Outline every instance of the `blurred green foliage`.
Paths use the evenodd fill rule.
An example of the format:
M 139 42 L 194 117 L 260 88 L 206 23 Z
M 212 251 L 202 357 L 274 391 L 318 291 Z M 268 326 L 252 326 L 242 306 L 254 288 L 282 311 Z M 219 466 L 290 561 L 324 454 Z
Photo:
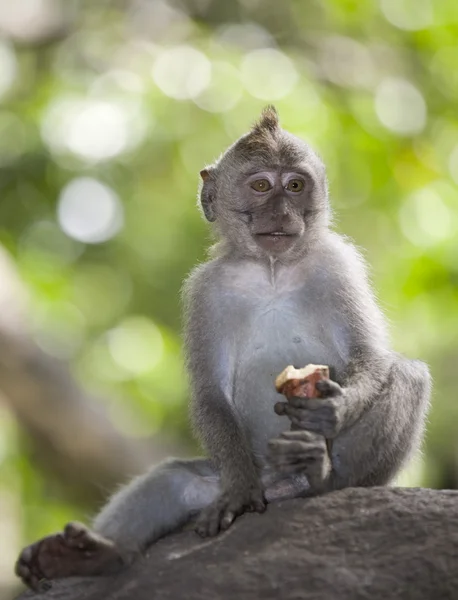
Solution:
M 284 127 L 312 143 L 327 163 L 336 228 L 353 238 L 369 260 L 378 297 L 391 322 L 395 349 L 430 362 L 436 384 L 422 470 L 414 471 L 408 481 L 433 486 L 458 485 L 458 404 L 455 399 L 458 382 L 458 111 L 458 4 L 453 0 L 344 0 L 272 2 L 259 0 L 184 2 L 19 2 L 23 17 L 8 3 L 0 3 L 0 207 L 0 243 L 9 250 L 30 294 L 30 316 L 35 338 L 49 353 L 68 359 L 77 377 L 88 387 L 104 391 L 115 426 L 142 437 L 164 429 L 189 437 L 186 421 L 186 384 L 183 377 L 171 393 L 163 372 L 181 372 L 179 299 L 181 282 L 194 264 L 204 259 L 210 236 L 195 204 L 198 172 L 250 126 L 266 102 L 276 104 Z M 47 480 L 34 466 L 17 426 L 6 414 L 0 425 L 1 486 L 22 508 L 16 512 L 24 541 L 41 535 L 82 513 L 62 500 L 58 483 Z M 42 6 L 42 19 L 30 20 L 31 5 Z

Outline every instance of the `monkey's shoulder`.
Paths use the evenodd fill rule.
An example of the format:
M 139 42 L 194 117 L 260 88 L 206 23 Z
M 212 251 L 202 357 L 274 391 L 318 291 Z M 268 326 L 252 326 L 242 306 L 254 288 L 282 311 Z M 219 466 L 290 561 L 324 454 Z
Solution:
M 326 272 L 329 276 L 337 281 L 347 280 L 349 279 L 367 281 L 368 266 L 361 250 L 354 243 L 350 238 L 332 231 L 328 231 L 326 236 L 322 238 L 313 255 L 313 267 L 319 272 Z
M 188 276 L 183 287 L 183 293 L 185 297 L 191 298 L 204 290 L 207 298 L 217 295 L 221 299 L 221 291 L 231 288 L 240 292 L 247 292 L 252 285 L 267 283 L 269 280 L 268 268 L 259 262 L 245 259 L 236 259 L 232 260 L 218 257 L 195 267 Z

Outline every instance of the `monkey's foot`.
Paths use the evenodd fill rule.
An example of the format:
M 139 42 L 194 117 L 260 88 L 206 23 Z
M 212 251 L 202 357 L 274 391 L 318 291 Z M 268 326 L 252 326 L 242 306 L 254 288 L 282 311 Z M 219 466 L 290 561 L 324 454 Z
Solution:
M 80 523 L 68 523 L 63 532 L 46 537 L 23 549 L 16 563 L 15 571 L 25 584 L 35 590 L 42 589 L 48 589 L 51 585 L 48 580 L 74 576 L 89 576 L 105 574 L 123 566 L 123 558 L 114 543 L 93 532 Z
M 301 430 L 299 431 L 288 431 L 281 434 L 279 438 L 270 441 L 268 445 L 269 451 L 269 462 L 276 471 L 285 475 L 300 473 L 305 474 L 312 489 L 319 491 L 324 487 L 333 467 L 327 449 L 326 441 L 323 436 L 310 431 Z

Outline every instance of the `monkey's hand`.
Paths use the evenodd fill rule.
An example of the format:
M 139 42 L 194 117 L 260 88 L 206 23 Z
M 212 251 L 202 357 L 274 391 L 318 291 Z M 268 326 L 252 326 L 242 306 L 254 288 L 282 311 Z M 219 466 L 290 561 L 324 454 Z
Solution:
M 332 468 L 331 461 L 329 457 L 325 438 L 321 435 L 305 430 L 296 430 L 282 433 L 279 438 L 271 440 L 268 445 L 268 459 L 273 468 L 281 474 L 290 475 L 298 473 L 305 473 L 312 489 L 318 491 L 324 487 Z
M 197 521 L 195 531 L 203 537 L 214 536 L 220 531 L 228 529 L 236 517 L 246 512 L 264 512 L 266 507 L 262 488 L 260 482 L 245 482 L 231 487 L 230 489 L 223 491 L 217 499 L 207 507 L 202 510 Z
M 287 402 L 280 402 L 275 405 L 274 409 L 277 414 L 288 416 L 292 423 L 297 429 L 306 430 L 320 434 L 326 438 L 331 439 L 335 438 L 341 429 L 344 421 L 347 403 L 345 393 L 339 384 L 331 380 L 324 379 L 314 384 L 321 396 L 316 398 L 293 397 L 289 398 Z

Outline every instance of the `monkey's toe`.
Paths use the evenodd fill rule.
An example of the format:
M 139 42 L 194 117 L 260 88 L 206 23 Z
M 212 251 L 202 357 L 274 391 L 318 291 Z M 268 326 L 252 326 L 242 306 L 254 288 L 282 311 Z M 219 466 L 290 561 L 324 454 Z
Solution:
M 15 567 L 15 573 L 26 585 L 36 591 L 43 591 L 50 587 L 47 574 L 43 569 L 40 561 L 40 557 L 42 546 L 45 541 L 49 541 L 48 537 L 23 549 L 18 558 Z
M 112 542 L 96 534 L 80 523 L 70 523 L 65 527 L 63 532 L 49 536 L 25 548 L 21 553 L 16 564 L 16 573 L 26 585 L 36 590 L 49 586 L 49 580 L 75 576 L 86 576 L 101 575 L 122 567 L 124 562 L 120 552 Z
M 65 544 L 68 548 L 75 549 L 85 553 L 85 556 L 90 556 L 90 554 L 112 546 L 112 543 L 89 529 L 84 525 L 78 522 L 70 522 L 65 527 L 63 533 Z

